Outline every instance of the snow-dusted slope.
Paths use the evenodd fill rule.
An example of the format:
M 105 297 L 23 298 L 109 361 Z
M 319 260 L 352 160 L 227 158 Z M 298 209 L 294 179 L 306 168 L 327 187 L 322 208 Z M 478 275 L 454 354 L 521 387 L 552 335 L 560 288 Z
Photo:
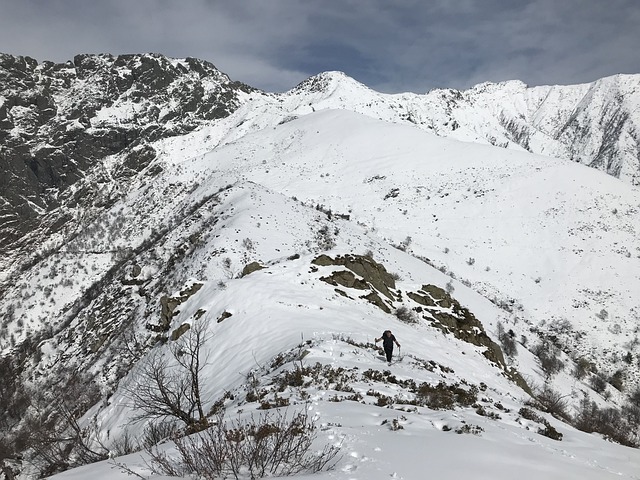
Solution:
M 640 452 L 602 441 L 598 436 L 578 432 L 550 416 L 540 414 L 564 436 L 561 442 L 538 434 L 541 423 L 525 419 L 520 413 L 528 394 L 504 376 L 504 369 L 483 356 L 485 349 L 444 333 L 433 321 L 416 314 L 419 323 L 407 324 L 360 297 L 367 291 L 344 287 L 336 288 L 320 279 L 341 268 L 311 263 L 326 246 L 327 236 L 316 235 L 326 226 L 334 247 L 328 254 L 375 252 L 374 258 L 397 276 L 395 292 L 401 294 L 392 306 L 419 307 L 408 295 L 428 284 L 444 287 L 451 278 L 420 260 L 381 241 L 378 233 L 352 222 L 333 217 L 248 181 L 220 191 L 214 201 L 169 233 L 163 243 L 154 249 L 161 260 L 156 265 L 171 264 L 169 253 L 180 238 L 190 238 L 190 228 L 201 235 L 184 257 L 174 260 L 181 267 L 158 272 L 151 253 L 134 258 L 142 271 L 135 277 L 141 285 L 126 287 L 114 301 L 120 304 L 125 291 L 137 298 L 141 286 L 149 293 L 171 272 L 181 274 L 172 280 L 184 282 L 165 292 L 176 297 L 195 281 L 204 285 L 176 308 L 166 332 L 171 333 L 184 324 L 204 323 L 210 338 L 205 347 L 208 362 L 202 377 L 206 410 L 224 397 L 229 420 L 261 414 L 260 404 L 286 398 L 289 413 L 306 409 L 321 427 L 317 448 L 326 443 L 340 445 L 343 454 L 334 471 L 311 478 L 421 478 L 424 471 L 436 472 L 445 479 L 467 474 L 480 478 L 512 478 L 516 471 L 521 478 L 632 478 L 640 461 Z M 125 389 L 136 382 L 136 367 L 110 396 L 91 410 L 85 419 L 94 417 L 103 445 L 112 445 L 126 434 L 136 440 L 147 424 L 130 422 L 132 413 Z M 397 382 L 408 380 L 435 385 L 441 382 L 479 389 L 476 404 L 441 410 L 404 404 L 416 395 Z M 275 387 L 284 372 L 319 365 L 324 369 L 343 369 L 350 378 L 343 386 L 322 387 L 322 376 L 303 387 L 290 386 L 282 390 Z M 505 321 L 504 311 L 458 282 L 453 280 L 454 296 L 479 319 L 493 336 L 498 321 Z M 52 343 L 61 342 L 58 355 L 45 355 L 44 367 L 53 368 L 62 357 L 67 362 L 84 362 L 82 328 L 90 336 L 89 323 L 81 318 L 72 327 L 76 338 L 57 337 Z M 176 181 L 185 180 L 200 171 L 203 188 L 192 193 L 197 198 L 214 190 L 215 183 L 205 172 L 210 171 L 220 182 L 220 162 L 208 156 L 176 165 Z M 401 362 L 386 367 L 372 340 L 390 327 L 401 344 Z M 123 478 L 128 475 L 109 461 L 71 471 L 54 478 Z M 555 383 L 573 402 L 581 399 L 583 390 L 600 403 L 604 401 L 585 384 L 563 373 Z M 518 367 L 532 385 L 544 382 L 533 355 L 519 346 Z M 143 475 L 149 475 L 141 453 L 117 459 Z M 156 335 L 144 329 L 139 320 L 125 327 L 143 344 Z M 266 268 L 236 279 L 238 267 L 256 259 Z M 139 221 L 134 210 L 123 209 L 132 216 L 125 229 L 131 235 Z M 101 377 L 125 359 L 98 364 Z M 248 394 L 255 390 L 269 392 L 260 401 L 250 400 Z M 156 344 L 147 355 L 167 350 L 171 342 Z M 141 208 L 155 196 L 131 198 Z M 344 120 L 354 129 L 362 117 L 347 116 Z M 152 218 L 163 219 L 168 213 L 157 210 Z M 386 396 L 394 400 L 388 405 L 380 400 Z M 148 320 L 158 321 L 156 312 Z M 205 229 L 194 226 L 204 221 Z
M 29 246 L 74 220 L 74 215 L 60 215 L 59 206 L 73 206 L 89 210 L 96 190 L 108 180 L 112 189 L 123 186 L 157 155 L 148 144 L 161 138 L 181 135 L 215 119 L 225 117 L 243 103 L 253 89 L 230 79 L 211 64 L 193 58 L 172 59 L 159 55 L 78 55 L 71 61 L 61 64 L 46 62 L 39 64 L 33 59 L 0 54 L 0 154 L 3 159 L 0 176 L 0 247 L 3 259 L 1 265 L 9 265 L 17 250 L 30 250 Z M 105 158 L 118 153 L 120 162 L 107 178 L 101 177 L 97 185 L 86 185 L 82 194 L 69 195 L 69 188 L 84 180 L 85 175 L 100 173 Z
M 513 478 L 586 479 L 633 478 L 640 463 L 640 452 L 603 441 L 598 437 L 579 432 L 546 415 L 541 415 L 562 434 L 562 441 L 553 440 L 537 433 L 541 423 L 525 419 L 520 412 L 528 395 L 504 377 L 501 368 L 482 356 L 483 349 L 455 338 L 423 319 L 414 324 L 405 324 L 359 297 L 363 291 L 343 287 L 343 295 L 319 279 L 337 270 L 332 266 L 319 267 L 311 264 L 312 255 L 304 255 L 297 259 L 284 260 L 241 278 L 226 281 L 223 289 L 217 282 L 208 282 L 182 305 L 171 323 L 171 330 L 185 323 L 204 322 L 210 338 L 206 346 L 208 364 L 203 373 L 203 390 L 207 409 L 218 399 L 224 397 L 229 420 L 261 415 L 260 404 L 286 400 L 288 412 L 308 411 L 320 427 L 317 449 L 326 443 L 340 446 L 342 455 L 334 471 L 302 478 L 397 478 L 412 479 L 423 478 L 424 472 L 452 479 L 471 474 L 476 478 Z M 375 256 L 395 271 L 412 272 L 396 284 L 396 292 L 404 292 L 402 304 L 415 306 L 405 293 L 419 289 L 422 283 L 443 284 L 447 276 L 397 249 L 382 247 Z M 93 413 L 106 445 L 126 434 L 133 440 L 141 435 L 146 423 L 131 424 L 127 417 L 132 413 L 122 388 Z M 465 389 L 477 388 L 478 398 L 474 405 L 458 406 L 452 410 L 411 406 L 415 396 L 403 382 L 460 385 Z M 53 477 L 60 480 L 82 478 L 125 478 L 129 473 L 116 466 L 117 462 L 148 478 L 147 454 L 137 452 L 126 457 L 75 470 Z M 307 367 L 322 372 L 342 371 L 348 382 L 329 381 L 329 387 L 321 387 L 325 375 L 309 376 L 303 386 L 276 387 L 285 372 Z M 456 295 L 488 325 L 502 315 L 498 308 L 456 282 Z M 391 328 L 402 345 L 399 362 L 387 367 L 372 342 L 386 328 Z M 260 239 L 260 229 L 280 220 L 264 218 L 259 228 L 248 211 L 237 215 L 234 229 Z M 337 246 L 332 254 L 361 245 L 366 238 L 342 223 Z M 520 348 L 520 365 L 530 382 L 543 380 L 531 354 Z M 253 201 L 271 208 L 280 202 L 274 197 L 249 187 Z M 261 241 L 256 247 L 258 257 L 269 249 L 269 242 Z M 136 369 L 121 383 L 122 387 L 136 382 Z M 573 384 L 574 396 L 580 397 L 579 389 L 589 390 L 584 383 Z M 261 401 L 249 400 L 249 392 L 264 392 Z M 564 376 L 560 387 L 572 388 Z M 170 443 L 161 447 L 173 453 Z M 295 217 L 294 210 L 283 211 Z M 155 353 L 166 346 L 155 346 Z
M 314 205 L 321 205 L 362 225 L 380 237 L 400 246 L 409 236 L 408 250 L 460 278 L 488 297 L 512 310 L 509 322 L 524 322 L 518 329 L 524 334 L 530 325 L 550 327 L 567 319 L 581 335 L 581 340 L 565 339 L 578 351 L 606 364 L 609 356 L 616 359 L 630 351 L 627 344 L 634 334 L 639 313 L 635 292 L 640 290 L 640 267 L 638 235 L 640 194 L 637 189 L 599 172 L 571 162 L 492 147 L 452 141 L 410 127 L 390 124 L 344 111 L 334 110 L 315 113 L 245 137 L 194 161 L 196 172 L 211 168 L 235 178 L 252 181 Z M 598 317 L 603 309 L 608 313 L 603 320 Z

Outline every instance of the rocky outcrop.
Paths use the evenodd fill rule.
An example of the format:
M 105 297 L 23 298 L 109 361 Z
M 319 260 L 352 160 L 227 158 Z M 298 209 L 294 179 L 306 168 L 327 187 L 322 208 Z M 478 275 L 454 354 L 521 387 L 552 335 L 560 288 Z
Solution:
M 388 299 L 393 300 L 394 296 L 391 291 L 395 289 L 395 280 L 392 275 L 387 272 L 384 266 L 376 262 L 368 256 L 356 255 L 352 255 L 336 256 L 334 259 L 326 255 L 322 255 L 313 260 L 313 264 L 321 266 L 327 266 L 331 265 L 338 266 L 342 266 L 359 276 L 368 284 L 376 290 L 386 296 Z M 344 281 L 348 281 L 346 277 L 343 276 Z M 349 286 L 342 283 L 336 282 L 342 285 Z M 334 277 L 332 281 L 337 281 Z
M 323 254 L 312 261 L 313 265 L 324 266 L 341 266 L 348 270 L 334 270 L 331 275 L 320 277 L 321 280 L 335 286 L 342 286 L 359 290 L 370 290 L 370 292 L 360 297 L 367 300 L 380 308 L 387 313 L 391 313 L 390 304 L 395 298 L 393 291 L 395 287 L 395 280 L 392 275 L 387 272 L 384 266 L 376 262 L 368 256 L 354 255 L 337 256 L 333 258 Z M 344 291 L 339 290 L 339 294 L 347 296 Z M 383 295 L 386 299 L 381 298 L 379 293 Z
M 432 284 L 424 284 L 417 292 L 396 290 L 395 279 L 386 271 L 385 267 L 367 256 L 353 255 L 338 256 L 334 258 L 322 254 L 311 262 L 315 265 L 326 267 L 342 267 L 346 269 L 332 271 L 330 275 L 321 276 L 320 280 L 337 287 L 341 286 L 357 290 L 364 290 L 369 292 L 359 297 L 375 305 L 389 315 L 403 299 L 403 294 L 418 305 L 412 308 L 412 312 L 446 333 L 450 333 L 461 340 L 484 348 L 483 355 L 505 372 L 506 376 L 530 393 L 529 387 L 516 370 L 512 369 L 506 364 L 502 350 L 487 334 L 482 324 L 471 311 L 464 307 L 444 289 Z M 336 292 L 345 297 L 351 298 L 345 291 L 336 288 Z
M 189 330 L 190 330 L 191 326 L 189 323 L 182 323 L 184 324 L 180 325 L 177 329 L 173 330 L 170 336 L 170 341 L 174 341 L 178 340 L 181 336 Z
M 252 273 L 259 270 L 266 268 L 259 263 L 257 262 L 252 262 L 246 265 L 245 265 L 241 273 L 242 278 L 243 277 Z
M 485 348 L 483 355 L 488 359 L 501 367 L 507 376 L 527 392 L 532 393 L 524 380 L 516 370 L 512 369 L 506 364 L 501 347 L 488 336 L 481 322 L 476 318 L 474 314 L 461 304 L 442 288 L 430 284 L 423 285 L 418 292 L 407 292 L 407 297 L 420 305 L 414 309 L 423 319 L 431 321 L 433 325 L 446 333 L 450 333 L 460 340 Z
M 43 216 L 54 216 L 56 207 L 66 204 L 92 201 L 92 194 L 69 198 L 64 195 L 68 188 L 87 176 L 88 172 L 101 167 L 103 158 L 116 154 L 122 157 L 111 174 L 115 180 L 125 182 L 148 166 L 156 157 L 156 153 L 149 143 L 166 137 L 185 134 L 207 121 L 228 116 L 241 104 L 239 93 L 253 91 L 249 86 L 231 80 L 210 63 L 192 58 L 176 60 L 159 55 L 77 55 L 74 60 L 59 64 L 45 61 L 40 64 L 33 58 L 0 54 L 0 219 L 0 254 L 20 246 L 41 223 Z M 47 223 L 59 230 L 70 218 L 59 221 L 49 218 Z
M 176 310 L 178 306 L 185 302 L 202 288 L 203 284 L 199 283 L 194 283 L 193 285 L 181 291 L 178 296 L 168 297 L 170 296 L 162 296 L 160 299 L 161 308 L 160 321 L 158 325 L 151 324 L 147 324 L 147 329 L 158 332 L 165 332 L 169 330 L 172 318 L 177 314 Z

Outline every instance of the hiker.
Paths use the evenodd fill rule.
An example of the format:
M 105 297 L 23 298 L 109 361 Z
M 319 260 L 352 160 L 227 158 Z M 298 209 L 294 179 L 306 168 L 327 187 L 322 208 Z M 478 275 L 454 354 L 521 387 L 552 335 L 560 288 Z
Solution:
M 395 337 L 390 330 L 385 330 L 380 338 L 375 338 L 375 343 L 376 343 L 382 340 L 383 342 L 383 346 L 386 356 L 388 363 L 390 366 L 393 352 L 393 346 L 394 342 L 400 349 L 401 346 L 397 341 Z

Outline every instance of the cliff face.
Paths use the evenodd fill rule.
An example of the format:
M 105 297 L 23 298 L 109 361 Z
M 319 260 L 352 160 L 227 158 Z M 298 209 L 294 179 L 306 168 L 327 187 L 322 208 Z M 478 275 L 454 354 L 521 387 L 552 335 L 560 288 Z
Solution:
M 233 82 L 210 63 L 191 58 L 176 60 L 157 55 L 79 55 L 66 64 L 38 63 L 31 58 L 0 55 L 0 159 L 2 163 L 0 179 L 0 219 L 0 251 L 23 244 L 26 236 L 43 221 L 54 229 L 66 221 L 61 211 L 42 219 L 43 213 L 50 213 L 62 205 L 72 206 L 84 200 L 82 195 L 69 199 L 66 195 L 68 188 L 96 168 L 100 168 L 104 159 L 112 154 L 121 154 L 121 164 L 105 179 L 120 183 L 141 170 L 155 157 L 156 152 L 148 143 L 167 137 L 185 134 L 207 121 L 227 116 L 240 105 L 242 96 L 253 89 L 237 82 Z

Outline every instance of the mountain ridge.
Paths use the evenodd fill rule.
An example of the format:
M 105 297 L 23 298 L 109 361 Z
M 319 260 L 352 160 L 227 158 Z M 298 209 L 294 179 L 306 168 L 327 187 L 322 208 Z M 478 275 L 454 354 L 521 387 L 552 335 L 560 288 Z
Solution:
M 326 72 L 305 81 L 284 94 L 268 94 L 231 80 L 209 63 L 194 59 L 170 59 L 157 54 L 131 55 L 77 55 L 73 62 L 57 64 L 3 54 L 0 69 L 0 138 L 4 138 L 1 153 L 4 159 L 3 206 L 0 215 L 5 221 L 0 233 L 0 249 L 24 246 L 25 235 L 37 227 L 45 212 L 51 217 L 63 198 L 67 187 L 79 180 L 87 169 L 99 165 L 93 157 L 103 158 L 121 152 L 129 157 L 115 173 L 121 181 L 146 165 L 158 153 L 149 145 L 155 140 L 183 134 L 226 117 L 242 105 L 265 109 L 280 121 L 321 108 L 344 108 L 389 121 L 414 125 L 442 136 L 524 150 L 585 163 L 636 185 L 640 168 L 640 136 L 636 117 L 640 100 L 640 77 L 625 75 L 608 77 L 589 84 L 564 87 L 528 87 L 517 81 L 479 85 L 462 92 L 449 89 L 439 89 L 423 94 L 380 94 L 339 72 Z M 55 228 L 69 219 L 59 218 L 50 225 Z

